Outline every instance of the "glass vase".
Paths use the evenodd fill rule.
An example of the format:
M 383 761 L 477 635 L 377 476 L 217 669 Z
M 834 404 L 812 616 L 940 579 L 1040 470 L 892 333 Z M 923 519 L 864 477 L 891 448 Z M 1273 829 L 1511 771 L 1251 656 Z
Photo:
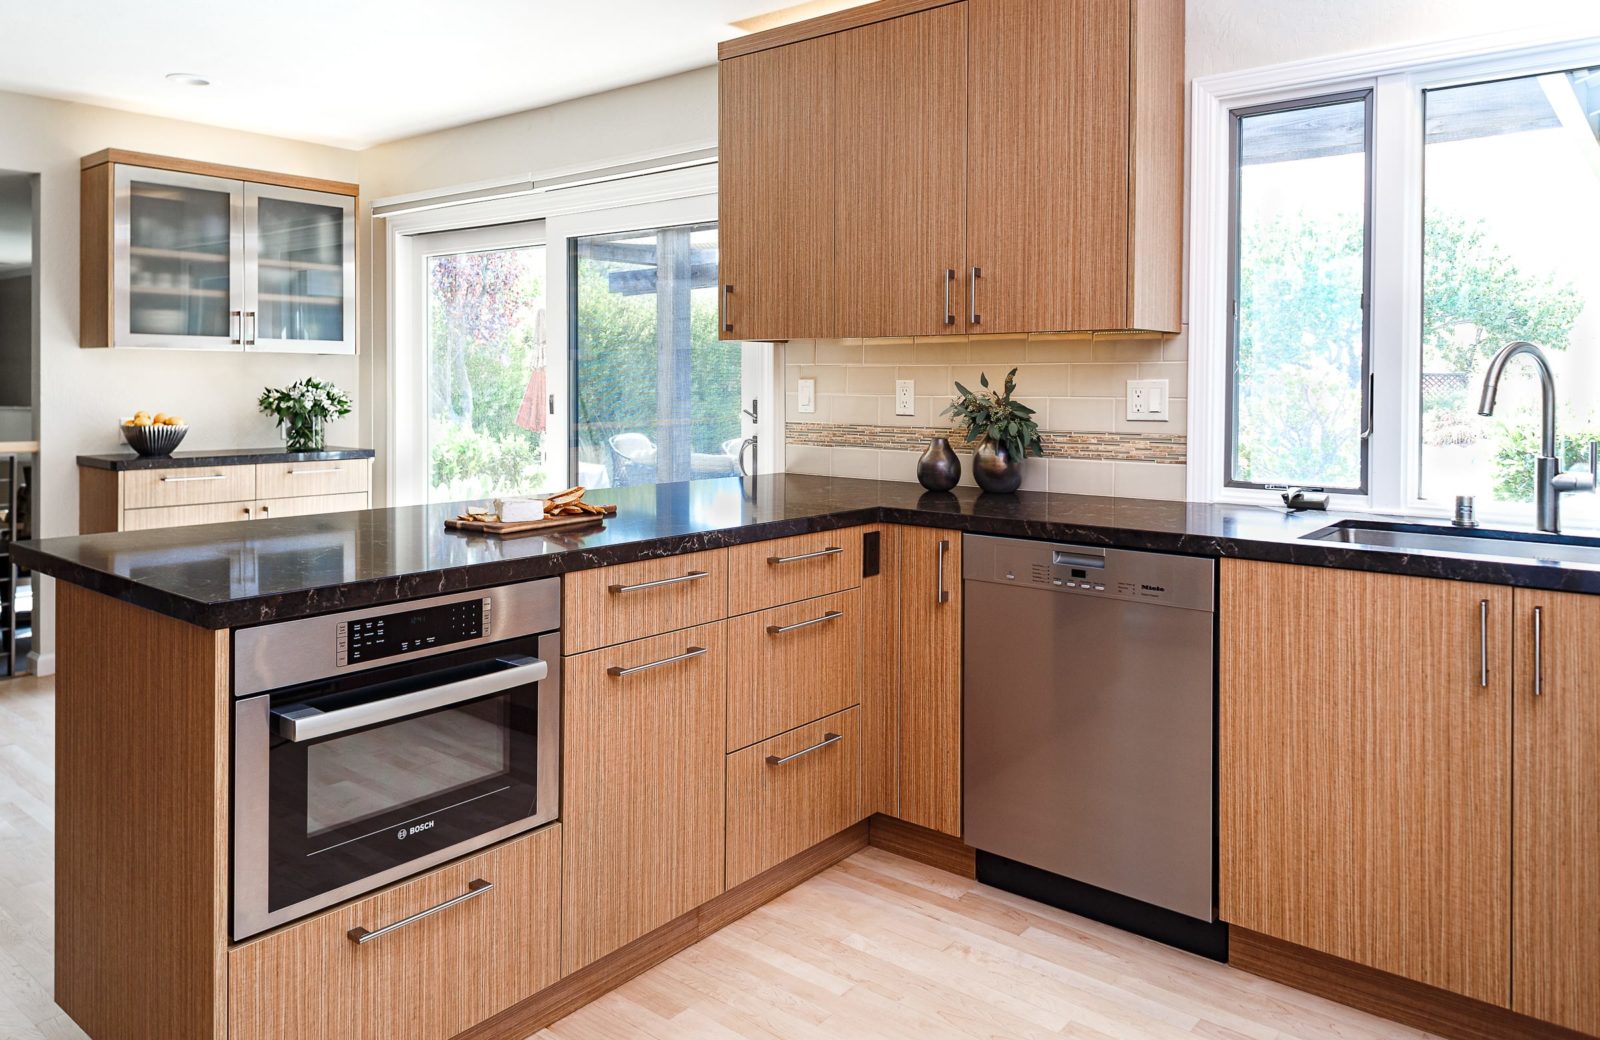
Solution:
M 283 421 L 283 429 L 286 451 L 293 453 L 318 452 L 324 450 L 324 419 L 306 416 L 304 417 L 286 417 Z

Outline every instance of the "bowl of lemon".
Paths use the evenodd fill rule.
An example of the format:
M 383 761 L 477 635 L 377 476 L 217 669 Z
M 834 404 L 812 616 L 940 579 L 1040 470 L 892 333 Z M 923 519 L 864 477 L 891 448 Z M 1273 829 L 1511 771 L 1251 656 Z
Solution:
M 140 410 L 130 419 L 124 420 L 120 426 L 124 438 L 137 454 L 143 457 L 162 457 L 170 455 L 187 434 L 187 427 L 182 418 L 162 412 L 151 413 Z

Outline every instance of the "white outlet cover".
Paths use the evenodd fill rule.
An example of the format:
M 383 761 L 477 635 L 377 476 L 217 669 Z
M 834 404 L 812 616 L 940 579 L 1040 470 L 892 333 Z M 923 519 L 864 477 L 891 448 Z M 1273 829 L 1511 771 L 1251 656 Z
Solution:
M 915 416 L 915 392 L 913 380 L 897 380 L 895 386 L 895 416 Z
M 1169 420 L 1168 397 L 1169 381 L 1164 379 L 1127 381 L 1126 406 L 1126 420 L 1131 421 L 1142 421 L 1165 422 Z
M 815 379 L 810 377 L 805 377 L 798 380 L 797 409 L 801 414 L 814 414 L 816 410 Z

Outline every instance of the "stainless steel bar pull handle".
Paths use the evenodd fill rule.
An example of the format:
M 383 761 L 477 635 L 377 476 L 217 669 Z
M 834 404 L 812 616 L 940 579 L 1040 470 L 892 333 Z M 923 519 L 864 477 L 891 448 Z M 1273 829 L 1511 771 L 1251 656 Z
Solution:
M 243 316 L 248 325 L 248 331 L 244 333 L 244 341 L 245 345 L 254 345 L 257 340 L 258 323 L 257 322 L 257 315 L 255 311 L 244 311 Z
M 639 672 L 691 659 L 708 653 L 708 648 L 689 646 L 684 653 L 639 665 L 627 667 L 619 666 L 613 666 L 607 669 L 607 674 L 613 677 L 624 677 Z
M 944 283 L 944 307 L 945 311 L 943 324 L 948 325 L 956 324 L 952 304 L 952 289 L 956 274 L 955 269 L 946 269 Z
M 790 762 L 842 740 L 842 736 L 838 733 L 825 733 L 824 740 L 816 744 L 789 755 L 781 757 L 775 756 L 767 756 L 766 763 L 770 766 L 779 766 Z
M 843 616 L 843 611 L 829 610 L 820 616 L 806 620 L 786 625 L 770 625 L 765 628 L 768 634 L 777 635 L 828 622 Z
M 700 571 L 691 571 L 680 576 L 633 584 L 614 584 L 607 586 L 608 594 L 624 594 L 638 591 L 696 581 L 708 577 L 708 572 Z
M 323 467 L 325 468 L 305 469 L 290 469 L 287 475 L 294 476 L 336 474 L 342 471 L 337 467 Z
M 469 882 L 467 892 L 386 926 L 370 931 L 363 927 L 352 928 L 347 933 L 347 938 L 358 945 L 364 945 L 390 933 L 476 898 L 493 890 L 494 884 L 482 878 Z
M 974 325 L 981 324 L 981 317 L 977 309 L 977 284 L 982 275 L 982 268 L 978 266 L 973 266 L 970 271 L 969 292 L 969 322 Z
M 230 344 L 238 345 L 242 343 L 242 311 L 230 311 Z
M 722 327 L 724 332 L 732 332 L 734 327 L 729 314 L 729 299 L 736 289 L 733 284 L 724 284 L 721 297 L 722 311 Z
M 1542 607 L 1533 607 L 1533 692 L 1535 696 L 1543 696 L 1543 650 Z
M 767 558 L 767 564 L 772 565 L 780 565 L 839 554 L 844 551 L 841 547 L 831 546 L 818 551 L 790 556 L 773 556 Z
M 271 710 L 275 730 L 279 736 L 296 743 L 338 734 L 376 724 L 400 719 L 542 681 L 549 675 L 546 661 L 519 655 L 499 658 L 500 670 L 413 692 L 326 712 L 309 704 L 295 704 Z
M 943 604 L 949 602 L 949 593 L 945 586 L 945 560 L 950 544 L 948 540 L 941 539 L 938 543 L 936 579 L 936 603 Z
M 178 483 L 222 480 L 227 479 L 227 474 L 212 474 L 189 476 L 164 476 L 158 479 L 163 483 Z
M 1488 643 L 1488 623 L 1489 601 L 1485 599 L 1480 601 L 1480 687 L 1487 688 L 1489 684 Z

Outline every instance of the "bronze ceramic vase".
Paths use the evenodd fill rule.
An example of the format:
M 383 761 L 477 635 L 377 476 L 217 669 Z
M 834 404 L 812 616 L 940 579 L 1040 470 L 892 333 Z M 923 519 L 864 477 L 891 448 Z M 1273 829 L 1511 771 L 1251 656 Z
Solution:
M 946 492 L 956 486 L 960 479 L 961 465 L 958 457 L 951 447 L 946 437 L 935 436 L 919 460 L 917 470 L 918 481 L 929 491 Z
M 1015 492 L 1020 485 L 1022 478 L 1022 459 L 1012 455 L 1002 443 L 987 437 L 974 454 L 974 480 L 985 493 L 1004 494 Z

